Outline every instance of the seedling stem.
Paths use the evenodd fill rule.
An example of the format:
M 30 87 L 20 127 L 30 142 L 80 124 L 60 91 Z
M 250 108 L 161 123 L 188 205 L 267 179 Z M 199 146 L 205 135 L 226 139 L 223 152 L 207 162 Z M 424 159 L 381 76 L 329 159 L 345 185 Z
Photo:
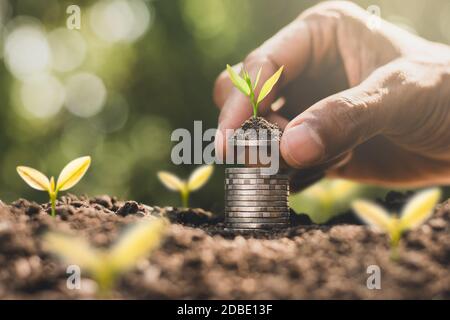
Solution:
M 241 71 L 242 76 L 235 72 L 231 66 L 227 64 L 227 70 L 231 81 L 235 87 L 245 95 L 249 97 L 253 110 L 253 118 L 256 118 L 258 115 L 258 110 L 260 102 L 265 99 L 272 90 L 275 85 L 278 81 L 283 71 L 284 66 L 282 66 L 268 79 L 266 81 L 261 88 L 257 98 L 254 90 L 257 88 L 262 70 L 262 66 L 258 72 L 255 80 L 252 84 L 252 80 L 249 74 L 245 69 Z
M 258 109 L 258 103 L 256 102 L 255 95 L 253 88 L 250 85 L 250 98 L 253 110 L 253 118 L 255 118 L 257 117 Z
M 47 249 L 61 257 L 69 264 L 75 264 L 91 275 L 98 285 L 98 296 L 102 298 L 107 298 L 111 297 L 114 288 L 120 275 L 128 271 L 134 267 L 138 261 L 149 256 L 150 252 L 159 246 L 169 221 L 162 219 L 150 220 L 146 219 L 128 229 L 110 249 L 100 249 L 92 247 L 84 238 L 72 237 L 65 235 L 51 232 L 45 235 L 44 240 L 44 245 Z
M 439 200 L 441 195 L 440 190 L 436 188 L 423 191 L 412 197 L 404 207 L 400 215 L 391 215 L 384 209 L 376 204 L 363 200 L 357 200 L 353 202 L 352 206 L 355 212 L 363 221 L 377 229 L 388 234 L 390 238 L 391 256 L 392 261 L 398 260 L 398 249 L 401 238 L 406 231 L 416 229 L 432 215 L 434 208 Z
M 56 192 L 50 192 L 50 196 L 51 208 L 51 216 L 54 217 L 56 216 L 56 200 L 57 196 Z
M 183 188 L 181 192 L 181 196 L 182 206 L 186 208 L 190 207 L 189 206 L 189 189 L 185 187 L 186 188 Z
M 91 159 L 89 156 L 85 156 L 76 159 L 67 164 L 61 172 L 56 183 L 54 177 L 49 178 L 37 170 L 29 167 L 21 166 L 17 166 L 17 171 L 21 178 L 32 188 L 42 191 L 48 191 L 52 217 L 56 217 L 56 201 L 59 191 L 64 191 L 69 189 L 78 183 L 82 177 L 83 177 L 90 165 Z
M 190 176 L 188 180 L 181 179 L 174 175 L 170 173 L 165 171 L 161 171 L 157 173 L 158 177 L 163 184 L 170 190 L 177 191 L 180 193 L 181 203 L 184 208 L 189 208 L 189 197 L 191 192 L 197 190 L 206 184 L 213 172 L 213 165 L 203 165 L 196 169 Z

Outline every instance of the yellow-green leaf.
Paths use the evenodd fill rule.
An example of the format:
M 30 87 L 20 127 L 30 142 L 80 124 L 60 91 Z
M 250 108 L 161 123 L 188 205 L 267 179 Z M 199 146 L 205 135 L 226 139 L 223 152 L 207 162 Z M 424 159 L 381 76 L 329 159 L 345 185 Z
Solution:
M 29 167 L 23 166 L 18 166 L 16 169 L 21 178 L 31 187 L 38 190 L 45 191 L 50 191 L 51 187 L 50 186 L 50 182 L 49 180 L 44 174 L 37 170 Z
M 209 179 L 213 172 L 214 167 L 211 165 L 203 165 L 195 170 L 190 176 L 188 183 L 188 189 L 189 191 L 193 191 L 197 190 L 203 186 Z
M 257 102 L 259 104 L 263 99 L 267 97 L 267 96 L 272 90 L 275 85 L 278 81 L 281 75 L 284 68 L 284 66 L 283 66 L 279 68 L 277 72 L 270 77 L 264 84 L 259 94 Z
M 245 80 L 240 77 L 233 69 L 230 65 L 227 64 L 227 71 L 229 75 L 230 79 L 235 87 L 239 89 L 242 93 L 248 96 L 250 95 L 250 89 L 248 85 Z
M 423 191 L 414 196 L 405 206 L 402 211 L 400 221 L 402 230 L 413 229 L 419 226 L 432 215 L 434 208 L 438 202 L 441 196 L 441 192 L 438 188 L 434 188 Z
M 257 74 L 256 79 L 254 83 L 253 89 L 254 88 L 255 90 L 259 82 L 262 70 L 262 68 L 261 66 Z
M 149 255 L 152 250 L 159 246 L 160 244 L 167 226 L 167 221 L 164 219 L 157 219 L 155 220 L 145 220 L 131 227 L 119 240 L 112 248 L 108 256 L 109 266 L 113 268 L 116 272 L 122 272 L 132 267 L 141 259 Z
M 184 189 L 185 185 L 185 182 L 180 179 L 176 176 L 168 172 L 164 171 L 158 171 L 157 175 L 162 184 L 170 190 L 176 191 L 180 191 Z
M 96 271 L 101 263 L 101 253 L 89 245 L 84 239 L 51 232 L 46 234 L 44 237 L 44 248 L 63 259 L 66 263 L 78 265 L 80 268 L 85 269 L 90 272 Z
M 352 203 L 352 207 L 355 212 L 363 221 L 372 226 L 382 231 L 386 232 L 390 232 L 391 227 L 393 219 L 389 216 L 388 212 L 381 207 L 375 204 L 368 201 L 361 200 L 357 200 Z
M 67 164 L 61 172 L 58 178 L 56 186 L 56 191 L 61 191 L 68 190 L 79 182 L 89 168 L 92 159 L 88 156 L 84 156 L 76 159 Z

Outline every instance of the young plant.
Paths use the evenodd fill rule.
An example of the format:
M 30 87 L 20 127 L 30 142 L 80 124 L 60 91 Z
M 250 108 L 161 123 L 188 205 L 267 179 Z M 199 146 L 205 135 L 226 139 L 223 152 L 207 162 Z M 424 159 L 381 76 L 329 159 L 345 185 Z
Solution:
M 165 171 L 161 171 L 157 173 L 159 180 L 170 190 L 176 191 L 180 192 L 182 202 L 182 206 L 187 208 L 189 205 L 189 196 L 191 192 L 199 189 L 204 186 L 211 176 L 213 172 L 213 165 L 203 165 L 196 169 L 192 173 L 187 181 L 180 179 L 175 175 Z
M 89 168 L 91 160 L 90 156 L 84 156 L 76 159 L 67 164 L 61 172 L 55 185 L 54 177 L 49 178 L 38 170 L 24 166 L 18 166 L 17 171 L 21 178 L 31 187 L 35 189 L 48 192 L 50 198 L 51 208 L 51 215 L 55 218 L 55 209 L 58 192 L 67 190 L 71 188 L 79 182 Z
M 116 283 L 118 277 L 133 268 L 139 260 L 149 256 L 150 252 L 157 248 L 161 242 L 168 223 L 166 219 L 161 218 L 153 220 L 145 220 L 138 223 L 127 230 L 110 249 L 101 249 L 93 248 L 84 238 L 74 237 L 53 232 L 47 233 L 44 237 L 44 247 L 49 251 L 63 259 L 66 263 L 77 265 L 84 271 L 90 274 L 95 281 L 97 282 L 100 296 L 108 296 Z
M 265 82 L 260 91 L 258 97 L 256 97 L 255 90 L 257 87 L 261 75 L 262 67 L 261 67 L 258 72 L 255 80 L 253 84 L 248 72 L 244 69 L 242 72 L 242 77 L 234 71 L 230 65 L 227 65 L 227 70 L 230 78 L 234 86 L 238 89 L 245 95 L 249 97 L 253 110 L 253 118 L 257 118 L 258 112 L 259 104 L 264 100 L 271 91 L 276 83 L 277 83 L 283 71 L 284 67 L 285 66 L 281 66 L 275 74 L 274 74 Z
M 434 208 L 438 202 L 441 196 L 440 190 L 436 188 L 423 191 L 413 196 L 403 208 L 400 217 L 395 214 L 391 215 L 381 207 L 373 203 L 362 200 L 353 201 L 352 206 L 357 215 L 365 222 L 379 230 L 386 233 L 390 236 L 390 240 L 392 251 L 392 257 L 396 259 L 397 253 L 397 248 L 400 240 L 404 232 L 417 228 L 431 216 Z

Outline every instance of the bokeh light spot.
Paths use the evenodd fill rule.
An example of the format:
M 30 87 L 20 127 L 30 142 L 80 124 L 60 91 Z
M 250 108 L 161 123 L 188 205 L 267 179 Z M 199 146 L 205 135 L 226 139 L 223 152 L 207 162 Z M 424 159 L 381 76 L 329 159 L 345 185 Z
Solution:
M 103 0 L 96 3 L 92 8 L 90 14 L 90 25 L 95 34 L 102 40 L 113 43 L 122 41 L 127 42 L 133 42 L 143 35 L 150 25 L 151 16 L 148 6 L 141 0 Z
M 65 72 L 73 70 L 82 64 L 86 55 L 86 44 L 84 39 L 78 31 L 74 30 L 69 30 L 65 28 L 59 28 L 49 33 L 48 39 L 52 54 L 52 66 L 56 71 Z
M 35 117 L 40 118 L 48 118 L 53 116 L 59 112 L 64 102 L 65 92 L 64 87 L 56 77 L 49 75 L 41 75 L 30 78 L 22 84 L 20 92 L 21 101 L 26 110 Z
M 195 34 L 196 35 L 201 38 L 210 38 L 216 36 L 225 28 L 227 20 L 226 19 L 227 10 L 222 0 L 211 1 L 197 0 L 183 0 L 184 12 L 184 17 L 187 23 L 192 27 Z
M 105 105 L 101 112 L 96 115 L 97 116 L 91 118 L 91 122 L 94 127 L 102 133 L 111 133 L 120 130 L 124 126 L 128 119 L 129 107 L 127 102 L 124 97 L 118 94 L 108 94 L 108 100 Z
M 103 81 L 96 75 L 89 73 L 78 73 L 69 78 L 66 84 L 66 106 L 69 111 L 78 116 L 83 117 L 90 117 L 95 115 L 100 112 L 105 102 L 107 92 Z
M 44 32 L 38 25 L 26 24 L 20 24 L 7 34 L 4 47 L 4 56 L 7 68 L 15 77 L 21 79 L 44 72 L 48 67 L 51 61 L 51 52 Z

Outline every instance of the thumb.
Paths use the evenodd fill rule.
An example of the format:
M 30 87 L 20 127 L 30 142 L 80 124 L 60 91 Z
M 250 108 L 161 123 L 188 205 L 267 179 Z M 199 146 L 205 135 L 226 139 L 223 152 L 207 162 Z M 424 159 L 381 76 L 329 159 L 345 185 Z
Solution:
M 280 151 L 285 161 L 291 166 L 297 168 L 310 167 L 333 159 L 345 153 L 383 131 L 387 123 L 390 123 L 395 109 L 395 102 L 386 86 L 386 81 L 378 81 L 375 77 L 367 80 L 358 86 L 331 96 L 317 103 L 295 118 L 287 125 L 281 140 Z

